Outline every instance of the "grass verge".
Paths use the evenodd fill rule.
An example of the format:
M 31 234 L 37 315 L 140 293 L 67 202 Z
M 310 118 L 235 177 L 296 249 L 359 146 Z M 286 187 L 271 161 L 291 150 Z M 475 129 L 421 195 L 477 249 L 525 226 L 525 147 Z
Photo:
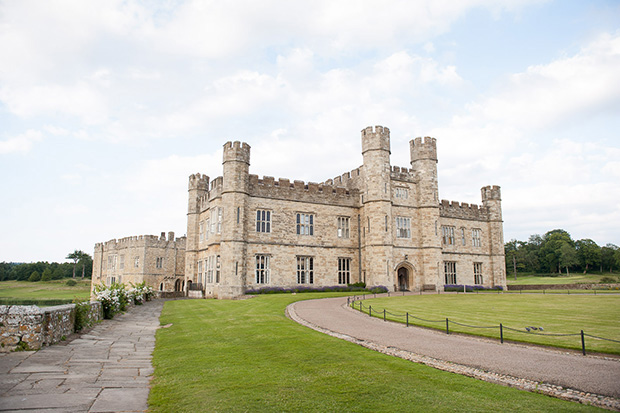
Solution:
M 313 331 L 286 318 L 284 312 L 286 306 L 296 300 L 342 295 L 315 293 L 309 294 L 260 296 L 249 300 L 191 300 L 166 302 L 160 320 L 161 325 L 173 324 L 168 328 L 158 330 L 153 360 L 155 371 L 149 398 L 149 410 L 155 412 L 243 411 L 507 411 L 582 411 L 594 408 L 501 386 L 434 369 L 389 356 Z
M 615 273 L 611 274 L 604 274 L 600 275 L 596 274 L 575 274 L 567 276 L 565 275 L 552 274 L 544 275 L 518 275 L 515 281 L 512 274 L 507 274 L 506 280 L 509 285 L 533 285 L 560 284 L 593 283 L 596 284 L 601 282 L 602 278 L 613 278 L 618 279 L 620 275 Z
M 26 300 L 71 300 L 75 298 L 82 299 L 88 299 L 90 296 L 90 279 L 86 280 L 77 280 L 76 286 L 66 286 L 67 278 L 62 280 L 44 281 L 35 282 L 19 281 L 4 281 L 0 282 L 0 298 Z
M 574 349 L 581 349 L 581 339 L 579 335 L 571 336 L 546 336 L 527 332 L 526 327 L 532 326 L 544 328 L 543 334 L 579 334 L 581 329 L 587 334 L 620 341 L 620 296 L 616 295 L 536 294 L 478 294 L 472 293 L 412 296 L 397 296 L 368 299 L 364 302 L 365 306 L 371 305 L 377 317 L 383 317 L 382 310 L 386 309 L 386 319 L 405 323 L 405 313 L 409 313 L 411 324 L 445 330 L 445 318 L 450 319 L 450 331 L 495 338 L 499 338 L 499 327 L 491 329 L 473 328 L 456 325 L 452 322 L 476 326 L 498 326 L 500 322 L 505 326 L 521 331 L 515 332 L 504 328 L 504 339 L 509 340 Z M 586 349 L 590 351 L 620 354 L 620 343 L 605 341 L 586 337 Z M 428 320 L 437 320 L 437 322 L 417 320 L 413 316 Z

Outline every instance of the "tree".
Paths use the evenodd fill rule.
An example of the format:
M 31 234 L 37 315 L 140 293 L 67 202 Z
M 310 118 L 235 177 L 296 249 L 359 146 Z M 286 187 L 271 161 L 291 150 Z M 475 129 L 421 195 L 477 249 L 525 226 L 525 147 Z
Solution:
M 577 256 L 581 265 L 584 270 L 584 275 L 590 267 L 600 263 L 601 257 L 601 249 L 593 240 L 589 239 L 578 240 L 575 244 L 577 249 Z
M 73 273 L 72 278 L 75 278 L 76 267 L 79 260 L 82 259 L 85 254 L 83 251 L 79 250 L 75 250 L 75 251 L 67 255 L 66 259 L 74 260 L 73 261 Z
M 569 275 L 569 267 L 574 265 L 578 263 L 577 253 L 575 249 L 570 245 L 564 241 L 559 249 L 559 265 L 566 268 L 566 274 Z
M 48 266 L 43 272 L 41 276 L 41 281 L 48 281 L 52 279 L 52 276 L 53 274 L 50 268 Z
M 90 255 L 86 253 L 83 253 L 82 257 L 80 258 L 79 263 L 82 267 L 82 279 L 84 279 L 86 274 L 90 279 L 92 273 L 92 269 L 93 263 L 92 259 Z
M 560 262 L 561 251 L 560 250 L 564 244 L 565 244 L 574 249 L 574 242 L 570 236 L 570 234 L 564 230 L 560 229 L 556 229 L 546 233 L 543 237 L 539 252 L 539 256 L 543 271 L 550 272 L 554 272 L 556 268 L 560 273 L 563 266 Z
M 40 273 L 37 271 L 33 271 L 35 272 L 32 272 L 27 281 L 34 282 L 40 281 L 41 277 Z
M 614 254 L 618 249 L 617 245 L 611 244 L 607 244 L 601 248 L 601 267 L 604 267 L 605 269 L 609 269 L 609 273 L 613 271 L 613 269 L 616 265 L 614 258 Z

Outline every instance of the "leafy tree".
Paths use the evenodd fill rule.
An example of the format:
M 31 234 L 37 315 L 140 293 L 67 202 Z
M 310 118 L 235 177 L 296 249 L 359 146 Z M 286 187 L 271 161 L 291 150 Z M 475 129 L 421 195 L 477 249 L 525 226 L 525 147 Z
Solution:
M 578 240 L 575 244 L 577 249 L 577 255 L 579 262 L 584 270 L 584 275 L 590 267 L 600 263 L 601 257 L 601 249 L 593 240 L 589 239 Z
M 86 253 L 83 253 L 82 257 L 80 258 L 79 263 L 81 265 L 82 269 L 82 279 L 84 279 L 86 275 L 89 278 L 91 278 L 92 272 L 93 261 L 90 255 Z
M 559 252 L 559 266 L 566 268 L 566 274 L 569 275 L 569 267 L 575 265 L 579 262 L 575 248 L 568 244 L 569 243 L 564 242 L 560 247 Z
M 76 270 L 76 268 L 78 261 L 82 259 L 84 255 L 88 255 L 87 254 L 80 250 L 73 250 L 75 251 L 67 255 L 66 259 L 74 260 L 73 261 L 73 269 L 72 278 L 75 278 Z
M 609 272 L 612 272 L 614 267 L 617 267 L 614 258 L 614 254 L 618 249 L 617 245 L 611 244 L 607 244 L 601 248 L 601 271 L 602 273 L 602 268 L 609 269 Z
M 560 250 L 564 244 L 566 244 L 574 249 L 574 242 L 567 231 L 560 229 L 556 229 L 546 233 L 542 238 L 542 242 L 540 248 L 539 257 L 543 271 L 550 272 L 555 272 L 556 268 L 560 273 L 562 266 L 560 260 L 561 254 Z
M 41 277 L 40 273 L 37 271 L 33 271 L 30 276 L 29 275 L 28 281 L 32 282 L 36 282 L 40 281 Z
M 41 281 L 48 281 L 52 279 L 52 276 L 53 274 L 50 268 L 51 267 L 47 267 L 43 272 L 41 276 Z
M 64 278 L 64 274 L 65 275 L 62 267 L 61 266 L 57 266 L 52 275 L 52 279 L 57 280 Z

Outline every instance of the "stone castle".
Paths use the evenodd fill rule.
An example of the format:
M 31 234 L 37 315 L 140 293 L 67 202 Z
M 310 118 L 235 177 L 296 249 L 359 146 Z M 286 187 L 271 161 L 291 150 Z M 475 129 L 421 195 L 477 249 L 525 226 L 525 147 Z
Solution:
M 179 269 L 181 246 L 176 247 L 175 264 L 166 275 L 172 284 L 153 277 L 154 287 L 163 291 L 180 288 L 194 296 L 233 298 L 244 294 L 246 290 L 266 287 L 329 286 L 363 282 L 370 286 L 385 286 L 391 291 L 442 290 L 444 285 L 459 284 L 506 287 L 500 187 L 494 185 L 482 188 L 482 206 L 438 200 L 436 139 L 427 137 L 410 141 L 411 168 L 390 166 L 390 133 L 388 127 L 366 127 L 362 132 L 363 165 L 338 177 L 318 183 L 249 175 L 250 147 L 246 143 L 228 142 L 224 145 L 222 176 L 212 179 L 199 173 L 190 176 L 187 219 L 187 238 L 174 241 L 184 245 L 184 271 Z M 94 265 L 102 267 L 98 275 L 111 274 L 108 268 L 123 248 L 116 240 L 96 246 Z M 161 246 L 149 246 L 144 244 L 144 262 L 151 270 Z M 125 257 L 139 254 L 126 252 Z

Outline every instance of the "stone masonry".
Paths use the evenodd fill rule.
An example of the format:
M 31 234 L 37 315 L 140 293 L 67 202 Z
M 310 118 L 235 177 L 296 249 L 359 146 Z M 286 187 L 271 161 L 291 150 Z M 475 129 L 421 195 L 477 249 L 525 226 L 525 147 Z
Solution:
M 114 282 L 128 284 L 136 284 L 144 282 L 155 290 L 161 292 L 184 291 L 185 246 L 186 237 L 175 238 L 174 232 L 169 232 L 166 239 L 166 233 L 162 232 L 160 237 L 152 235 L 133 236 L 96 244 L 94 253 L 93 264 L 92 289 L 95 285 L 102 284 L 109 285 Z
M 340 176 L 318 183 L 277 179 L 249 174 L 250 148 L 246 143 L 228 142 L 224 145 L 223 175 L 212 180 L 199 172 L 189 177 L 187 236 L 185 255 L 185 285 L 207 297 L 232 298 L 242 295 L 246 290 L 265 287 L 324 286 L 361 282 L 371 286 L 384 285 L 391 291 L 400 290 L 443 289 L 444 284 L 461 284 L 505 287 L 501 194 L 499 186 L 482 187 L 482 206 L 438 200 L 437 151 L 435 138 L 416 138 L 410 142 L 411 168 L 390 165 L 390 130 L 378 125 L 362 130 L 363 165 Z

